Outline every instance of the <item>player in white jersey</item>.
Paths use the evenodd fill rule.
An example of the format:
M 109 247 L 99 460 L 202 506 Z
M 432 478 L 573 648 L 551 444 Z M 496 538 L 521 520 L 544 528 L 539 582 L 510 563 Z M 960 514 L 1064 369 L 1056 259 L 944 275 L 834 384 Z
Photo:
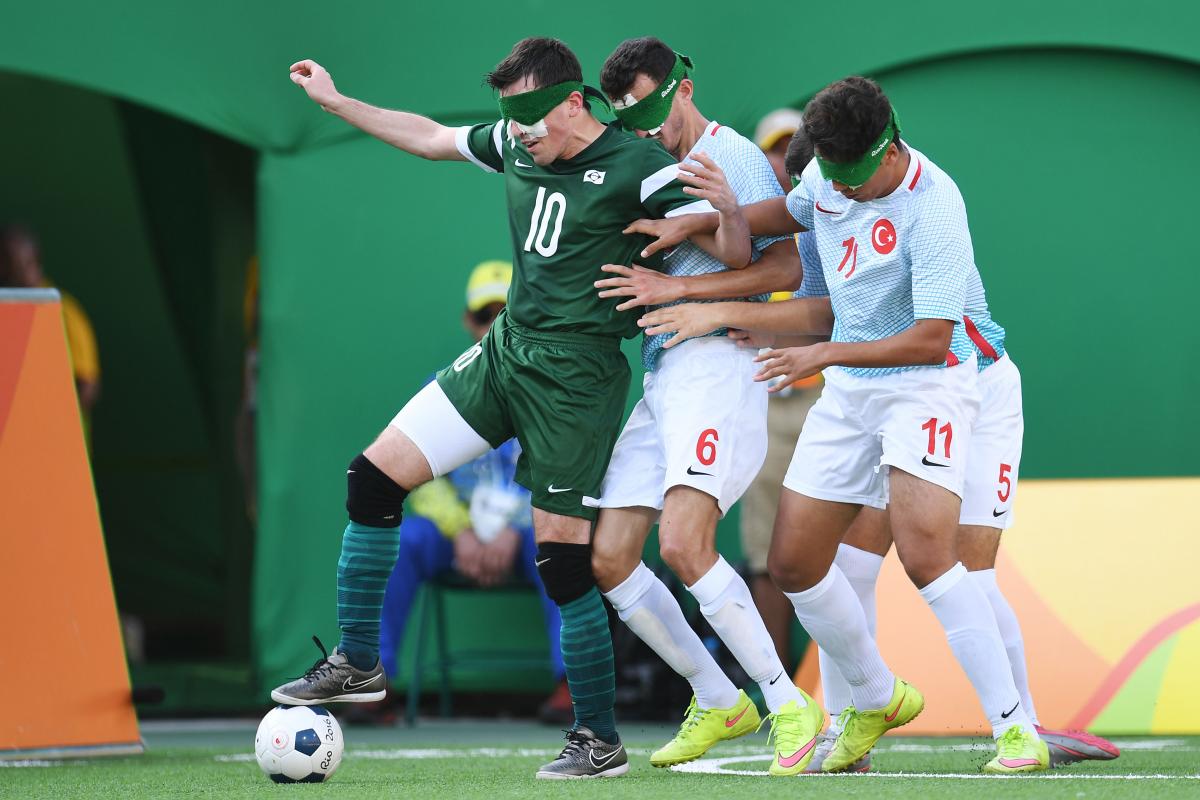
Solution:
M 967 446 L 979 406 L 975 351 L 963 320 L 968 286 L 976 270 L 962 197 L 950 177 L 902 141 L 895 111 L 879 87 L 865 78 L 849 78 L 826 87 L 807 106 L 804 125 L 817 155 L 785 203 L 771 200 L 744 210 L 753 234 L 813 230 L 835 317 L 831 343 L 774 350 L 760 357 L 765 367 L 757 378 L 795 380 L 824 369 L 826 387 L 809 416 L 784 485 L 769 564 L 772 576 L 792 601 L 803 624 L 850 682 L 853 704 L 822 771 L 846 770 L 865 755 L 883 733 L 913 718 L 924 705 L 919 692 L 892 674 L 878 652 L 858 598 L 834 560 L 839 543 L 861 507 L 887 508 L 900 560 L 945 630 L 953 652 L 977 691 L 998 743 L 998 754 L 984 770 L 1003 773 L 1046 769 L 1049 755 L 1021 706 L 995 620 L 982 591 L 957 558 L 956 535 L 965 481 Z M 795 330 L 797 320 L 786 317 L 820 301 L 796 300 L 760 310 L 743 304 L 721 322 L 732 327 Z M 648 332 L 696 333 L 672 308 L 646 317 Z M 664 235 L 648 251 L 705 228 L 704 221 L 656 231 Z
M 821 708 L 795 686 L 781 663 L 744 580 L 715 550 L 716 524 L 745 490 L 761 466 L 766 452 L 766 387 L 754 381 L 754 355 L 722 335 L 697 337 L 666 353 L 659 352 L 666 337 L 647 336 L 643 346 L 644 392 L 615 446 L 603 485 L 593 547 L 593 569 L 599 586 L 630 628 L 694 686 L 695 697 L 675 738 L 651 756 L 652 765 L 663 767 L 696 759 L 718 742 L 758 730 L 761 719 L 753 701 L 728 679 L 689 624 L 669 590 L 640 559 L 646 539 L 657 519 L 662 557 L 688 587 L 709 623 L 763 693 L 771 715 L 776 753 L 772 774 L 796 774 L 810 749 L 810 739 L 796 736 L 824 720 Z M 768 160 L 754 144 L 727 127 L 704 117 L 693 101 L 690 62 L 653 36 L 624 41 L 607 60 L 601 73 L 601 88 L 612 100 L 625 127 L 656 138 L 688 169 L 696 163 L 722 173 L 740 205 L 783 196 Z M 754 237 L 753 250 L 761 257 L 747 269 L 731 272 L 691 242 L 683 242 L 665 258 L 666 281 L 690 280 L 710 297 L 746 297 L 798 286 L 799 260 L 789 237 Z M 621 308 L 646 303 L 645 286 L 659 275 L 623 267 L 609 267 L 620 276 L 599 281 L 603 296 L 629 297 Z
M 995 567 L 1001 532 L 1012 525 L 1023 433 L 1020 372 L 1005 349 L 1005 330 L 992 318 L 981 278 L 976 274 L 969 283 L 963 323 L 974 345 L 979 366 L 980 412 L 972 433 L 958 532 L 957 551 L 971 578 L 980 583 L 995 615 L 1021 702 L 1040 736 L 1048 746 L 1052 767 L 1083 760 L 1108 760 L 1119 756 L 1119 749 L 1107 740 L 1084 731 L 1047 729 L 1040 725 L 1030 691 L 1023 639 L 1018 618 L 996 582 Z M 858 595 L 873 637 L 876 629 L 875 588 L 882 562 L 893 542 L 886 512 L 864 506 L 854 520 L 834 559 Z M 826 653 L 819 651 L 825 705 L 833 721 L 819 743 L 808 771 L 817 772 L 839 733 L 838 717 L 851 705 L 850 687 Z M 786 166 L 796 181 L 811 159 L 812 147 L 801 129 L 788 146 Z M 822 270 L 808 268 L 797 297 L 829 297 Z M 805 267 L 820 263 L 814 248 L 800 248 Z M 853 767 L 854 771 L 867 771 L 871 765 L 869 753 Z M 811 232 L 797 236 L 810 239 Z M 751 338 L 743 332 L 737 338 Z

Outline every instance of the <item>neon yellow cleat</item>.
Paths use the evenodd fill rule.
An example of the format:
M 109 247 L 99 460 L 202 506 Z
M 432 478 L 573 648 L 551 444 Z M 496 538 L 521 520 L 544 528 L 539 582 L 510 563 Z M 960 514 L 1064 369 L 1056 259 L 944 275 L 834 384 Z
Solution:
M 738 702 L 730 708 L 718 709 L 703 709 L 698 707 L 694 696 L 685 714 L 685 718 L 676 736 L 669 742 L 651 755 L 650 762 L 655 767 L 666 767 L 691 761 L 700 757 L 719 742 L 734 739 L 756 730 L 762 725 L 757 707 L 744 691 L 739 691 Z
M 803 773 L 813 756 L 819 735 L 824 727 L 825 715 L 820 706 L 808 695 L 802 692 L 808 705 L 801 709 L 795 701 L 790 701 L 781 708 L 779 712 L 768 715 L 771 725 L 770 738 L 774 740 L 774 756 L 768 772 L 773 776 L 791 776 Z
M 916 688 L 896 677 L 891 701 L 882 709 L 859 711 L 850 706 L 842 715 L 842 731 L 821 767 L 823 772 L 838 772 L 846 770 L 868 754 L 879 739 L 888 731 L 906 724 L 916 717 L 924 708 L 924 698 Z
M 1049 766 L 1049 754 L 1047 744 L 1032 730 L 1027 731 L 1021 726 L 1013 726 L 1006 731 L 997 742 L 998 750 L 997 756 L 987 763 L 983 768 L 984 773 L 999 774 L 1013 774 L 1046 770 Z

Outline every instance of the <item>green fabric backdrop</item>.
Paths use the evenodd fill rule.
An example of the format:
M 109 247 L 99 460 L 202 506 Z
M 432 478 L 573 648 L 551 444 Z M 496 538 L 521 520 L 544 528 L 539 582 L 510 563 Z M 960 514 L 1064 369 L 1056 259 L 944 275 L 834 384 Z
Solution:
M 978 257 L 997 316 L 1011 331 L 1011 347 L 1026 376 L 1026 477 L 1195 474 L 1197 376 L 1187 365 L 1198 342 L 1189 300 L 1199 288 L 1186 191 L 1200 175 L 1186 145 L 1200 128 L 1199 7 L 1194 4 L 1012 2 L 976 7 L 945 1 L 915 2 L 847 22 L 843 8 L 768 1 L 734 13 L 727 4 L 676 6 L 610 3 L 594 10 L 529 1 L 415 7 L 372 0 L 346 10 L 312 2 L 264 4 L 140 2 L 84 7 L 58 0 L 8 9 L 0 35 L 0 69 L 55 79 L 174 114 L 259 150 L 258 236 L 263 262 L 263 364 L 260 432 L 261 514 L 252 601 L 254 658 L 262 686 L 294 673 L 311 659 L 308 633 L 335 638 L 333 571 L 342 524 L 343 468 L 431 370 L 463 349 L 456 316 L 464 273 L 471 263 L 506 252 L 501 182 L 466 165 L 436 165 L 399 155 L 322 114 L 285 78 L 287 65 L 302 56 L 322 60 L 348 94 L 456 122 L 489 120 L 496 108 L 479 78 L 519 38 L 534 32 L 562 36 L 576 49 L 592 78 L 611 47 L 627 36 L 656 33 L 697 60 L 697 103 L 710 114 L 748 133 L 758 115 L 778 105 L 799 103 L 824 84 L 851 72 L 879 76 L 897 103 L 912 141 L 954 175 L 966 196 Z M 190 357 L 180 343 L 160 359 Z M 479 628 L 500 622 L 484 614 Z

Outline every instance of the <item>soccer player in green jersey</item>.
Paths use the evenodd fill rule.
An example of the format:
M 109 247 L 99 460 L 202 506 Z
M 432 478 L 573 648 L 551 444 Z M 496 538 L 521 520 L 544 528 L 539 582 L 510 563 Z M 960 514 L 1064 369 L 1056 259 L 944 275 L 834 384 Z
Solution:
M 700 243 L 730 267 L 743 267 L 751 258 L 748 231 L 733 198 L 682 186 L 677 162 L 657 144 L 594 119 L 585 98 L 600 93 L 583 85 L 579 61 L 563 42 L 533 37 L 519 42 L 486 78 L 500 96 L 500 121 L 455 129 L 418 115 L 375 107 L 340 94 L 327 71 L 310 59 L 291 65 L 291 79 L 328 112 L 402 150 L 431 160 L 466 161 L 505 177 L 515 267 L 507 305 L 483 340 L 465 352 L 406 404 L 375 441 L 348 466 L 347 525 L 337 572 L 340 642 L 333 655 L 319 659 L 305 675 L 272 691 L 273 700 L 288 704 L 371 701 L 383 697 L 385 679 L 378 659 L 380 610 L 386 582 L 396 558 L 403 501 L 410 491 L 516 436 L 523 447 L 516 480 L 531 490 L 539 572 L 549 596 L 560 606 L 562 654 L 577 721 L 560 756 L 537 772 L 540 778 L 583 778 L 624 774 L 629 766 L 612 717 L 615 688 L 607 616 L 591 570 L 590 535 L 606 465 L 619 430 L 630 374 L 618 343 L 639 331 L 634 313 L 615 310 L 619 301 L 597 297 L 593 284 L 604 264 L 628 264 L 648 239 L 622 233 L 633 219 L 717 210 L 721 224 Z

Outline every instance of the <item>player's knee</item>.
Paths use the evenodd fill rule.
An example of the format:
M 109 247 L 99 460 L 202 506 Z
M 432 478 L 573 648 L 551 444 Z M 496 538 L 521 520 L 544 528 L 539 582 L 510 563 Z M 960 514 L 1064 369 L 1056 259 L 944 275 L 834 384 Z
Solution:
M 923 588 L 944 574 L 955 565 L 956 561 L 952 556 L 942 553 L 906 553 L 901 560 L 906 573 L 914 585 L 919 589 Z
M 768 557 L 767 569 L 772 581 L 783 592 L 797 592 L 807 590 L 820 582 L 824 575 L 815 575 L 811 565 L 802 559 L 789 558 L 772 550 Z
M 554 542 L 543 542 L 538 545 L 535 560 L 539 575 L 547 594 L 557 605 L 561 606 L 581 598 L 597 584 L 592 569 L 591 545 Z
M 358 454 L 350 463 L 347 472 L 347 494 L 346 509 L 351 520 L 359 524 L 374 527 L 388 528 L 400 525 L 404 501 L 409 492 L 399 485 L 362 454 Z
M 630 574 L 631 570 L 626 568 L 625 561 L 616 550 L 593 544 L 591 558 L 592 569 L 595 580 L 601 591 L 610 591 L 617 586 Z
M 715 560 L 715 551 L 712 552 L 693 536 L 674 534 L 664 534 L 660 527 L 660 555 L 665 563 L 685 582 L 694 583 Z

